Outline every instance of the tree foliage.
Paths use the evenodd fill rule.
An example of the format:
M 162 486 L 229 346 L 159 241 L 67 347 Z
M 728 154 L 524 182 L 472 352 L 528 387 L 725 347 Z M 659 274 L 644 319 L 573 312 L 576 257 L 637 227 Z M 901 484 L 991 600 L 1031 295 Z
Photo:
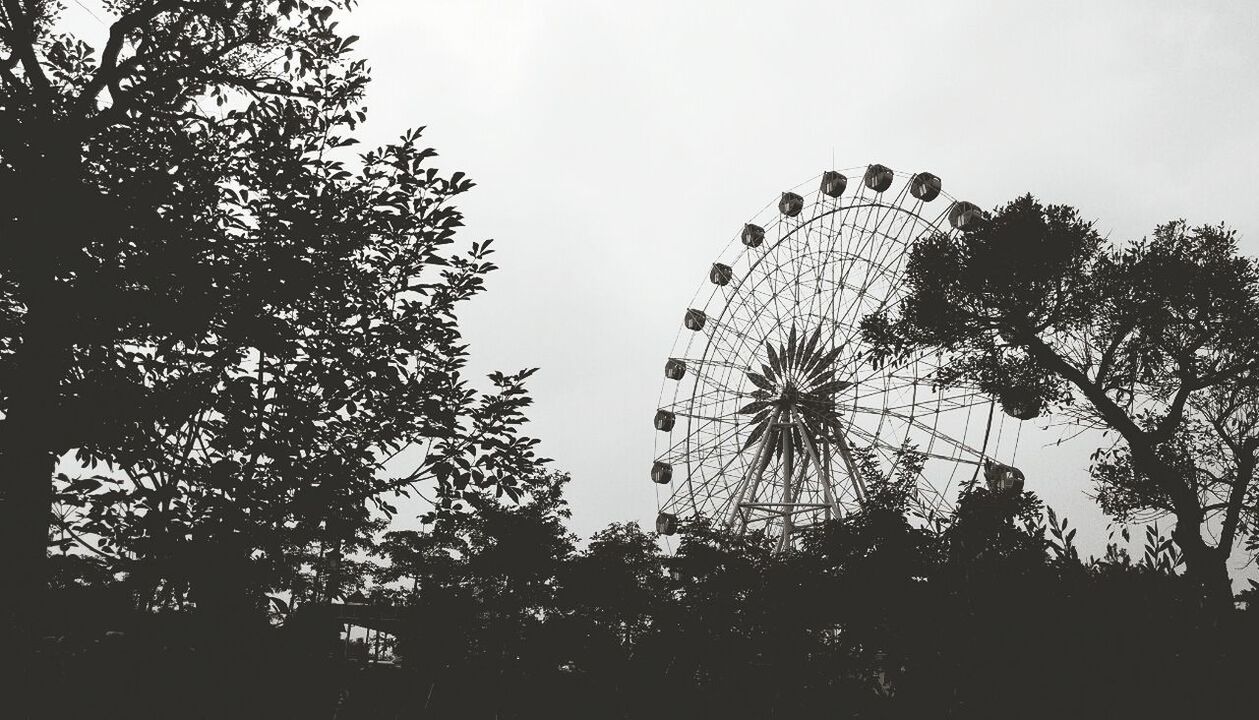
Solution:
M 1254 260 L 1238 254 L 1235 233 L 1224 226 L 1190 227 L 1180 220 L 1158 227 L 1151 237 L 1123 245 L 1108 244 L 1072 207 L 1043 205 L 1027 195 L 996 211 L 989 220 L 956 236 L 937 234 L 915 242 L 907 268 L 908 293 L 898 308 L 866 317 L 862 329 L 874 348 L 873 363 L 892 362 L 931 347 L 951 354 L 938 383 L 973 383 L 994 396 L 1008 413 L 1023 418 L 1047 412 L 1117 435 L 1118 441 L 1095 452 L 1092 472 L 1104 508 L 1122 520 L 1149 511 L 1175 514 L 1175 537 L 1194 576 L 1217 602 L 1228 602 L 1226 561 L 1235 544 L 1256 528 L 1256 449 L 1254 390 L 1259 359 L 1259 271 Z
M 84 545 L 157 595 L 185 602 L 188 566 L 221 569 L 204 583 L 243 583 L 254 593 L 286 587 L 302 553 L 339 560 L 371 530 L 372 517 L 394 513 L 394 494 L 434 490 L 438 512 L 458 511 L 485 493 L 517 497 L 538 474 L 535 441 L 519 433 L 529 399 L 522 384 L 533 371 L 491 375 L 489 392 L 478 392 L 462 375 L 467 353 L 457 322 L 458 306 L 481 291 L 493 266 L 491 242 L 457 243 L 462 217 L 454 201 L 474 185 L 463 173 L 438 170 L 417 129 L 384 147 L 352 156 L 369 73 L 337 21 L 353 0 L 113 0 L 108 31 L 95 39 L 62 33 L 60 2 L 4 1 L 0 9 L 0 233 L 6 240 L 0 259 L 0 448 L 9 469 L 0 510 L 19 604 L 39 594 L 52 501 L 62 508 L 53 540 Z M 53 459 L 69 452 L 86 470 L 53 478 Z
M 913 498 L 892 482 L 879 493 L 884 501 L 810 531 L 793 551 L 776 555 L 773 541 L 757 534 L 734 539 L 697 517 L 683 523 L 674 554 L 662 553 L 656 537 L 632 523 L 611 525 L 578 550 L 565 526 L 564 476 L 555 475 L 517 507 L 496 505 L 472 514 L 442 518 L 422 531 L 390 532 L 376 548 L 386 562 L 370 578 L 365 594 L 400 618 L 392 664 L 346 666 L 318 658 L 342 653 L 336 625 L 302 624 L 319 616 L 316 605 L 294 611 L 281 630 L 257 633 L 246 656 L 288 658 L 250 702 L 306 716 L 379 717 L 405 712 L 418 717 L 585 717 L 664 718 L 822 715 L 839 708 L 852 717 L 999 717 L 1016 710 L 1031 717 L 1211 715 L 1245 705 L 1252 646 L 1259 636 L 1254 608 L 1222 616 L 1202 609 L 1193 582 L 1177 574 L 1175 546 L 1152 526 L 1136 561 L 1118 538 L 1102 558 L 1081 559 L 1070 523 L 1044 507 L 1036 497 L 967 490 L 954 511 L 927 524 L 907 512 Z M 168 647 L 148 646 L 139 631 L 130 631 L 117 648 L 82 646 L 83 658 L 159 656 L 173 666 L 150 677 L 178 674 L 191 663 L 170 648 L 206 642 L 165 628 L 153 636 Z M 137 711 L 150 695 L 117 701 Z

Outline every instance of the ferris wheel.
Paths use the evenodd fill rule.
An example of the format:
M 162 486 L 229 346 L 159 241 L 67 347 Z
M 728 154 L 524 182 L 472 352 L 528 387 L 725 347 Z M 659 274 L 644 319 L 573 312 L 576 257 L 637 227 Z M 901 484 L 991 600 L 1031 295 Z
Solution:
M 714 264 L 688 309 L 668 361 L 654 424 L 658 432 L 651 476 L 657 487 L 657 532 L 674 535 L 680 518 L 703 516 L 736 534 L 762 529 L 785 549 L 796 531 L 859 510 L 869 495 L 865 480 L 871 470 L 886 476 L 918 463 L 915 504 L 924 511 L 943 511 L 961 486 L 982 476 L 993 489 L 1021 490 L 1024 476 L 1011 464 L 1018 432 L 1007 432 L 1005 418 L 1030 419 L 1037 409 L 994 400 L 971 386 L 937 387 L 936 375 L 948 357 L 927 351 L 894 365 L 872 366 L 859 329 L 865 315 L 895 308 L 904 291 L 901 280 L 913 241 L 923 236 L 958 233 L 986 218 L 978 206 L 951 198 L 931 173 L 900 174 L 880 164 L 842 171 L 828 171 L 788 192 L 745 225 Z

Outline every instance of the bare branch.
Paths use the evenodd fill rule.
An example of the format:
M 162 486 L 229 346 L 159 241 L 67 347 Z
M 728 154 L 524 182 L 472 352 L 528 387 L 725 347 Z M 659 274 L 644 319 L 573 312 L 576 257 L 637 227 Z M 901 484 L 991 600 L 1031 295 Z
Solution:
M 1238 460 L 1237 480 L 1234 484 L 1228 498 L 1228 504 L 1222 526 L 1219 544 L 1219 549 L 1227 555 L 1231 551 L 1240 518 L 1242 508 L 1247 491 L 1253 481 L 1256 464 L 1255 450 L 1259 447 L 1259 438 L 1249 438 L 1242 445 Z

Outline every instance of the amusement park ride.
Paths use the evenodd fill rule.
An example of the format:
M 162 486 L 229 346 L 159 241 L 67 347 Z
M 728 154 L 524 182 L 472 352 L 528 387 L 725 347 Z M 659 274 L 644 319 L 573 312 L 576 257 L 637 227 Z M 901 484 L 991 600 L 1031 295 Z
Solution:
M 657 532 L 674 535 L 680 518 L 704 515 L 734 535 L 761 528 L 785 550 L 798 530 L 859 509 L 866 500 L 869 473 L 887 476 L 908 462 L 921 462 L 914 500 L 921 511 L 945 510 L 959 487 L 983 475 L 992 489 L 1021 490 L 1024 475 L 1010 464 L 1017 438 L 1002 432 L 1005 416 L 1028 420 L 1036 410 L 998 402 L 973 387 L 939 384 L 937 374 L 950 361 L 945 353 L 926 351 L 899 363 L 874 366 L 866 352 L 860 327 L 865 315 L 895 308 L 904 291 L 901 281 L 913 242 L 924 235 L 959 233 L 986 217 L 979 207 L 944 194 L 940 178 L 924 171 L 907 176 L 877 164 L 845 171 L 828 171 L 787 193 L 744 226 L 712 268 L 688 310 L 664 370 L 665 379 L 653 424 L 658 432 L 651 478 L 657 485 Z M 861 180 L 850 184 L 847 172 Z

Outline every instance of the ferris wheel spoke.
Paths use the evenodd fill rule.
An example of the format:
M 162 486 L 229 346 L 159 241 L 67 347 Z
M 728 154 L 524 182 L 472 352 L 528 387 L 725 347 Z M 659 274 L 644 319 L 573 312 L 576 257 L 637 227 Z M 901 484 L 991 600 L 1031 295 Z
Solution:
M 963 458 L 946 456 L 933 453 L 926 453 L 911 447 L 896 445 L 874 438 L 866 437 L 867 443 L 864 447 L 878 456 L 885 467 L 894 468 L 898 466 L 904 453 L 911 452 L 925 460 L 923 471 L 919 474 L 916 489 L 917 501 L 921 505 L 937 508 L 948 503 L 946 496 L 954 481 L 958 469 L 972 461 Z M 936 473 L 931 472 L 931 460 L 945 463 L 949 468 L 948 478 L 942 478 Z M 855 432 L 854 437 L 863 438 L 863 433 Z
M 741 453 L 728 453 L 730 443 L 737 443 L 736 438 L 741 427 L 737 426 L 709 429 L 707 434 L 699 434 L 694 443 L 686 442 L 684 459 L 697 465 L 702 465 L 716 457 L 728 454 L 738 457 Z
M 724 463 L 714 466 L 709 473 L 690 473 L 687 480 L 692 496 L 703 498 L 710 517 L 716 518 L 721 516 L 721 509 L 727 505 L 734 491 L 732 483 L 723 481 L 736 477 L 742 478 L 748 472 L 748 463 L 742 454 L 734 453 Z M 700 476 L 696 481 L 696 474 Z
M 875 447 L 893 453 L 909 450 L 925 458 L 972 465 L 978 464 L 982 461 L 966 455 L 957 454 L 951 455 L 912 449 L 882 440 L 862 431 L 858 428 L 853 428 L 854 435 L 866 441 L 869 447 Z
M 719 384 L 710 384 L 705 388 L 701 388 L 702 383 L 697 380 L 693 394 L 681 401 L 689 412 L 698 412 L 733 401 L 742 395 L 738 391 Z
M 703 367 L 721 368 L 733 370 L 741 372 L 746 369 L 746 365 L 723 359 L 698 357 L 687 357 L 684 356 L 675 358 L 684 362 L 688 368 Z
M 904 202 L 904 197 L 908 190 L 908 185 L 903 185 L 894 201 L 881 212 L 876 214 L 874 227 L 867 229 L 867 233 L 871 235 L 881 235 L 885 238 L 889 236 L 881 230 L 883 223 L 890 219 L 894 219 L 893 212 L 893 208 L 899 208 L 903 206 Z
M 855 329 L 860 326 L 860 318 L 867 314 L 883 309 L 894 302 L 895 289 L 891 282 L 891 278 L 899 268 L 887 266 L 882 258 L 875 257 L 862 265 L 864 272 L 860 278 L 845 278 L 845 283 L 860 282 L 853 296 L 861 302 L 848 302 L 842 309 L 837 317 L 837 321 Z M 887 281 L 885 285 L 878 282 Z
M 696 372 L 695 377 L 696 397 L 701 397 L 709 395 L 717 396 L 726 395 L 724 396 L 742 397 L 740 386 L 728 384 L 725 380 L 726 376 L 719 376 L 715 374 Z M 701 385 L 705 388 L 702 391 L 698 389 Z
M 912 377 L 900 376 L 880 376 L 876 375 L 862 380 L 855 380 L 854 385 L 856 392 L 851 396 L 854 401 L 865 400 L 874 397 L 896 397 L 920 388 L 932 392 L 933 386 L 929 383 Z
M 717 416 L 703 415 L 680 411 L 674 413 L 677 417 L 689 420 L 725 424 L 739 425 L 741 421 L 737 419 L 726 416 Z
M 906 399 L 902 398 L 897 404 L 885 404 L 880 410 L 897 411 L 897 412 L 911 410 L 916 407 L 921 407 L 926 403 L 935 403 L 935 407 L 931 413 L 937 415 L 960 412 L 987 405 L 990 400 L 981 396 L 972 396 L 963 402 L 961 398 L 947 397 L 938 393 L 930 396 L 916 397 Z
M 820 326 L 832 326 L 832 336 L 842 333 L 840 342 L 846 344 L 854 341 L 860 329 L 854 324 L 846 325 L 842 319 L 838 321 L 824 317 L 821 313 L 797 313 L 788 314 L 783 308 L 771 313 L 758 313 L 753 321 L 761 328 L 755 339 L 772 335 L 775 330 L 781 332 L 794 321 L 798 324 L 809 317 L 816 317 L 816 324 Z M 780 295 L 774 294 L 772 299 L 757 295 L 761 305 L 776 307 L 781 299 Z M 838 290 L 856 290 L 852 288 L 833 288 L 819 287 L 820 294 L 837 295 L 846 295 Z M 864 298 L 857 296 L 854 291 L 852 303 L 845 303 L 861 309 L 869 302 Z M 745 342 L 742 349 L 746 352 L 750 342 Z M 750 341 L 755 338 L 747 337 L 744 341 Z M 841 330 L 836 334 L 834 330 Z M 768 317 L 769 323 L 765 322 Z
M 906 423 L 924 433 L 957 448 L 964 450 L 976 459 L 981 459 L 985 456 L 982 452 L 940 430 L 935 426 L 926 424 L 919 418 L 915 416 L 893 411 L 884 411 L 884 415 Z
M 867 385 L 885 378 L 891 381 L 910 383 L 927 386 L 936 386 L 935 378 L 939 369 L 940 364 L 934 364 L 923 358 L 914 359 L 895 369 L 889 370 L 885 368 L 868 368 L 863 374 L 857 375 L 854 381 L 856 385 Z M 976 393 L 981 391 L 977 384 L 966 382 L 956 382 L 940 388 L 944 390 L 968 393 Z M 916 372 L 904 372 L 909 367 L 917 368 Z

